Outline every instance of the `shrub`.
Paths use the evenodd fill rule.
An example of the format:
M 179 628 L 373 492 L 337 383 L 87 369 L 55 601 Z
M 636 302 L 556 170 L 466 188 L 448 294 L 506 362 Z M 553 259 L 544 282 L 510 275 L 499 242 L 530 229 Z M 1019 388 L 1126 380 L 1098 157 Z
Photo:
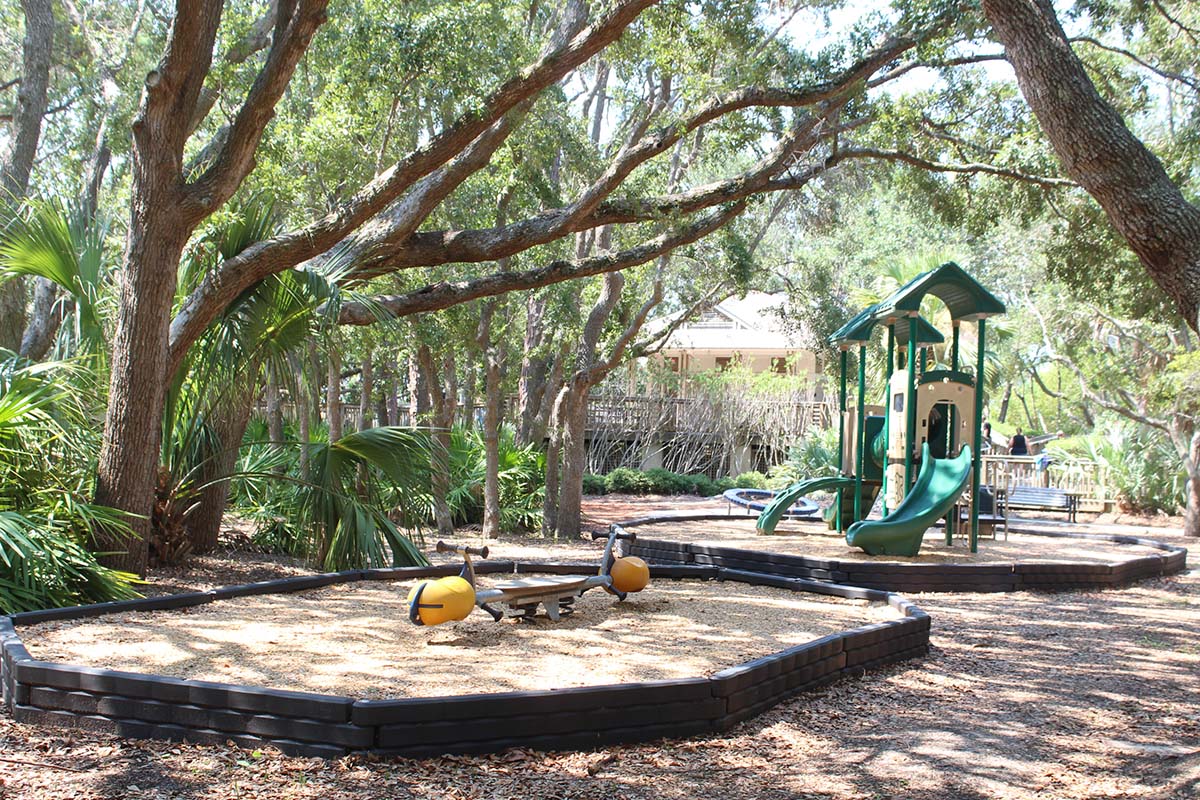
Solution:
M 768 482 L 766 476 L 759 472 L 755 471 L 751 471 L 742 473 L 733 478 L 734 487 L 739 488 L 764 489 L 768 489 Z
M 819 477 L 832 476 L 838 474 L 840 463 L 838 448 L 839 432 L 837 428 L 831 428 L 826 430 L 812 433 L 791 449 L 790 460 L 797 480 Z
M 696 484 L 683 475 L 661 468 L 654 468 L 646 471 L 644 475 L 650 486 L 650 492 L 655 494 L 672 495 L 693 493 Z
M 684 477 L 690 482 L 690 493 L 705 497 L 709 497 L 720 494 L 723 490 L 718 487 L 717 483 L 704 474 L 690 474 Z
M 620 467 L 609 472 L 605 479 L 607 492 L 612 493 L 635 494 L 646 494 L 651 492 L 651 483 L 641 471 L 626 467 Z
M 776 490 L 781 489 L 796 483 L 802 479 L 795 464 L 791 462 L 787 462 L 770 467 L 767 474 L 768 485 L 771 489 Z
M 608 491 L 605 477 L 601 475 L 597 475 L 588 473 L 583 476 L 583 493 L 586 495 L 604 495 Z

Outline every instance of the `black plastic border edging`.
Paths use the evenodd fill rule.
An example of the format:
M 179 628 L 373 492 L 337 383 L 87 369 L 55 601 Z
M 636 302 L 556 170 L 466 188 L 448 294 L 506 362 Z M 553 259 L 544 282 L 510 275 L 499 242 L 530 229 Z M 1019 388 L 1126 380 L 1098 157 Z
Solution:
M 22 643 L 16 627 L 54 620 L 81 619 L 122 612 L 168 610 L 258 594 L 300 591 L 359 580 L 397 580 L 453 574 L 458 568 L 443 567 L 353 571 L 284 579 L 201 592 L 0 617 L 0 691 L 5 709 L 19 722 L 97 730 L 128 737 L 236 744 L 247 748 L 273 746 L 290 755 L 336 757 L 358 751 L 418 757 L 458 753 L 491 753 L 518 746 L 547 750 L 570 750 L 722 731 L 803 691 L 819 688 L 843 677 L 927 653 L 930 617 L 905 598 L 886 592 L 708 565 L 651 565 L 653 578 L 733 581 L 889 603 L 902 617 L 828 636 L 705 677 L 565 689 L 376 701 L 208 682 L 45 662 L 33 659 Z M 588 572 L 588 565 L 491 562 L 486 572 Z
M 1156 540 L 1123 535 L 1022 530 L 1025 535 L 1088 540 L 1144 546 L 1165 552 L 1110 562 L 1070 562 L 954 564 L 845 560 L 685 543 L 680 541 L 637 538 L 629 548 L 629 554 L 643 557 L 654 566 L 681 565 L 705 566 L 763 573 L 812 581 L 912 593 L 963 592 L 1060 591 L 1117 587 L 1147 578 L 1178 573 L 1186 569 L 1187 548 Z M 667 512 L 615 524 L 618 529 L 675 522 L 745 519 L 725 514 L 682 514 Z

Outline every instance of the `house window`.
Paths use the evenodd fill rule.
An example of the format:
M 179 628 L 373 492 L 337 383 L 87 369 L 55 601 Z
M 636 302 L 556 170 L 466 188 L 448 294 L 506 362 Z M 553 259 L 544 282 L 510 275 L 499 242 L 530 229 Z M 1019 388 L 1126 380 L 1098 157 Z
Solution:
M 715 358 L 717 368 L 722 372 L 728 370 L 732 361 L 732 357 L 717 357 Z
M 669 356 L 664 359 L 667 369 L 672 372 L 677 373 L 680 371 L 680 357 L 673 357 Z
M 789 373 L 787 358 L 781 357 L 775 357 L 771 359 L 771 365 L 772 371 L 778 374 L 785 375 Z

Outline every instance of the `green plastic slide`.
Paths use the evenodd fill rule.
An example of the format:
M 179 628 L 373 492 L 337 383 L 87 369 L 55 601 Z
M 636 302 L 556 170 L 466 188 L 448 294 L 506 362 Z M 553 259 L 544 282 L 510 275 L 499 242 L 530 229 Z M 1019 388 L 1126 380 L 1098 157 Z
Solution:
M 854 478 L 835 476 L 809 479 L 793 485 L 779 492 L 760 514 L 757 520 L 756 527 L 760 533 L 769 534 L 774 532 L 776 526 L 796 499 L 815 491 L 830 490 L 854 486 L 855 482 Z
M 955 459 L 932 459 L 927 442 L 923 448 L 921 469 L 913 487 L 898 507 L 884 519 L 860 521 L 849 527 L 845 538 L 849 545 L 859 547 L 871 555 L 917 556 L 926 530 L 949 511 L 968 485 L 972 462 L 971 449 L 966 445 Z

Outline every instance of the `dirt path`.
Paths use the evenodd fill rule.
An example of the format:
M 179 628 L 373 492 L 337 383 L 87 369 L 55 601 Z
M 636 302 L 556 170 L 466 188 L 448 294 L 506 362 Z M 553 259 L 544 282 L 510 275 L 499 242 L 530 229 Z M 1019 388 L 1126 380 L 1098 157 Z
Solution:
M 336 762 L 285 758 L 272 751 L 256 754 L 230 748 L 150 742 L 123 742 L 103 735 L 32 728 L 0 716 L 0 757 L 73 767 L 82 773 L 0 762 L 0 797 L 9 798 L 382 798 L 733 798 L 849 800 L 1111 800 L 1115 798 L 1179 800 L 1200 798 L 1200 570 L 1143 584 L 1121 592 L 989 595 L 923 595 L 917 601 L 935 617 L 931 656 L 798 698 L 719 736 L 569 754 L 511 753 L 485 758 L 446 758 L 420 762 L 351 758 Z

